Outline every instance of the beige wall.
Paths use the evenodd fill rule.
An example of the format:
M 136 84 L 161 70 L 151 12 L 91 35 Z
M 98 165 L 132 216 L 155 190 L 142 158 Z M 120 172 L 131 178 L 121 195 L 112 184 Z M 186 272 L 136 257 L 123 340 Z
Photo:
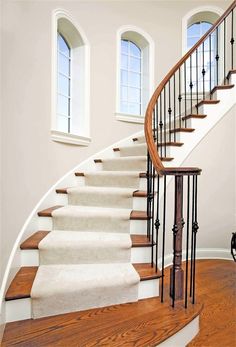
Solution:
M 14 242 L 19 231 L 33 207 L 56 180 L 85 158 L 116 141 L 142 129 L 142 125 L 124 123 L 114 120 L 115 107 L 116 67 L 116 32 L 119 27 L 126 24 L 136 25 L 146 31 L 155 41 L 155 86 L 182 54 L 181 19 L 191 9 L 204 4 L 226 8 L 230 2 L 226 1 L 189 1 L 109 1 L 105 2 L 77 1 L 40 1 L 2 0 L 4 16 L 2 35 L 3 52 L 2 57 L 2 84 L 3 88 L 2 127 L 1 141 L 3 145 L 1 158 L 3 163 L 2 174 L 2 199 L 4 203 L 2 210 L 3 219 L 1 239 L 1 269 L 4 269 Z M 92 142 L 89 147 L 80 147 L 52 142 L 50 138 L 51 105 L 51 14 L 56 7 L 68 10 L 83 29 L 91 45 L 91 130 Z

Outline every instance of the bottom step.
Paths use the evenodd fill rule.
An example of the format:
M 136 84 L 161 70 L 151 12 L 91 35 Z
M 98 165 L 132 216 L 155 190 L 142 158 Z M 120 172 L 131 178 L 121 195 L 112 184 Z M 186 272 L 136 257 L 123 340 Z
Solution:
M 10 322 L 18 320 L 27 319 L 32 317 L 32 307 L 31 292 L 33 284 L 36 274 L 38 270 L 38 267 L 22 267 L 19 271 L 12 282 L 6 294 L 6 321 Z M 134 266 L 139 275 L 141 280 L 138 284 L 138 299 L 141 299 L 158 296 L 159 294 L 159 282 L 160 272 L 155 272 L 154 268 L 152 268 L 150 264 L 143 263 L 145 264 L 134 264 Z M 68 289 L 68 296 L 71 295 Z M 117 268 L 117 264 L 114 264 L 115 268 Z M 42 285 L 42 290 L 44 290 Z M 50 304 L 50 299 L 48 304 Z
M 124 304 L 97 309 L 89 310 L 33 320 L 27 320 L 19 322 L 8 323 L 6 326 L 2 347 L 6 347 L 15 345 L 41 347 L 57 346 L 84 347 L 91 346 L 95 347 L 100 346 L 118 347 L 125 346 L 136 346 L 138 340 L 138 346 L 147 346 L 152 347 L 156 346 L 167 347 L 179 346 L 184 347 L 192 340 L 199 330 L 199 315 L 202 309 L 202 305 L 198 303 L 190 306 L 186 309 L 177 305 L 174 310 L 167 302 L 161 304 L 159 298 L 150 298 L 130 304 Z

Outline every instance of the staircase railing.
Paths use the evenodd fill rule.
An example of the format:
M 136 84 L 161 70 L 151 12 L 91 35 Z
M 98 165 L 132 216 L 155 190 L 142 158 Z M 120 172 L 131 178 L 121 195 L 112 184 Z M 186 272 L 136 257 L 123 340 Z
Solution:
M 147 209 L 148 217 L 147 234 L 152 243 L 151 263 L 157 268 L 160 264 L 162 274 L 161 279 L 161 301 L 164 301 L 164 279 L 166 232 L 168 226 L 167 205 L 167 180 L 174 176 L 174 205 L 173 210 L 174 217 L 173 230 L 173 262 L 170 273 L 170 295 L 172 299 L 172 304 L 174 308 L 175 300 L 184 299 L 185 308 L 188 304 L 188 296 L 192 297 L 190 302 L 195 303 L 196 241 L 196 235 L 198 230 L 197 211 L 197 178 L 202 171 L 198 168 L 176 168 L 164 167 L 163 162 L 168 160 L 168 147 L 173 146 L 180 146 L 179 137 L 180 132 L 189 132 L 193 130 L 189 126 L 189 119 L 194 118 L 202 118 L 206 115 L 201 115 L 201 105 L 206 104 L 218 103 L 214 98 L 214 92 L 219 85 L 224 86 L 228 85 L 230 76 L 235 68 L 235 25 L 234 12 L 236 5 L 236 0 L 231 5 L 209 30 L 182 58 L 169 72 L 161 82 L 155 91 L 148 105 L 145 118 L 145 133 L 148 151 L 147 158 Z M 185 239 L 185 274 L 182 266 L 183 238 Z

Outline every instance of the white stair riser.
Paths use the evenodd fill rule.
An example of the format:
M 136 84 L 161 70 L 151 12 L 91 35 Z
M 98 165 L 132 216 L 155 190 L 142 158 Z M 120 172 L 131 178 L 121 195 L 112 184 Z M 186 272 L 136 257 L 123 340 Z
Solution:
M 150 262 L 151 254 L 151 247 L 132 247 L 131 250 L 131 262 L 134 263 L 141 263 Z M 21 250 L 21 266 L 39 266 L 39 252 L 36 248 L 35 250 Z
M 146 230 L 146 221 L 144 220 L 131 220 L 130 223 L 130 234 L 145 234 Z M 39 224 L 39 230 L 52 230 L 53 226 L 52 225 L 52 218 L 50 217 L 39 217 L 39 221 L 38 226 Z
M 197 129 L 202 126 L 204 126 L 204 122 L 205 118 L 198 119 L 196 118 L 191 118 L 187 120 L 187 127 Z
M 146 209 L 146 198 L 137 197 L 133 197 L 133 210 L 137 210 L 142 211 Z M 68 205 L 68 195 L 66 194 L 58 194 L 57 203 L 58 204 L 63 206 Z M 106 206 L 109 207 L 111 206 Z M 135 189 L 134 190 L 135 192 Z
M 7 301 L 5 306 L 6 312 L 6 323 L 16 321 L 27 319 L 31 319 L 32 318 L 31 311 L 32 310 L 31 305 L 31 301 L 30 297 L 25 299 L 19 299 L 15 300 Z M 141 299 L 157 296 L 159 295 L 159 280 L 157 279 L 153 279 L 155 280 L 142 281 L 139 283 L 138 298 Z
M 30 298 L 26 298 L 24 299 L 20 299 L 16 300 L 6 301 L 5 305 L 6 319 L 6 323 L 16 321 L 27 319 L 30 319 L 31 317 L 31 300 Z

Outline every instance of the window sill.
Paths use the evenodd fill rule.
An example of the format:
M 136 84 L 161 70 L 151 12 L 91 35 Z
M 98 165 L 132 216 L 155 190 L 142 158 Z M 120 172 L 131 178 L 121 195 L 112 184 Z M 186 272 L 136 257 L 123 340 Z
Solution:
M 88 146 L 91 142 L 91 138 L 73 134 L 70 134 L 55 130 L 51 130 L 51 137 L 53 141 L 69 144 L 71 144 L 81 146 Z
M 135 123 L 144 124 L 144 116 L 142 115 L 135 115 L 120 113 L 116 113 L 115 116 L 116 116 L 116 120 L 121 121 L 132 123 Z

